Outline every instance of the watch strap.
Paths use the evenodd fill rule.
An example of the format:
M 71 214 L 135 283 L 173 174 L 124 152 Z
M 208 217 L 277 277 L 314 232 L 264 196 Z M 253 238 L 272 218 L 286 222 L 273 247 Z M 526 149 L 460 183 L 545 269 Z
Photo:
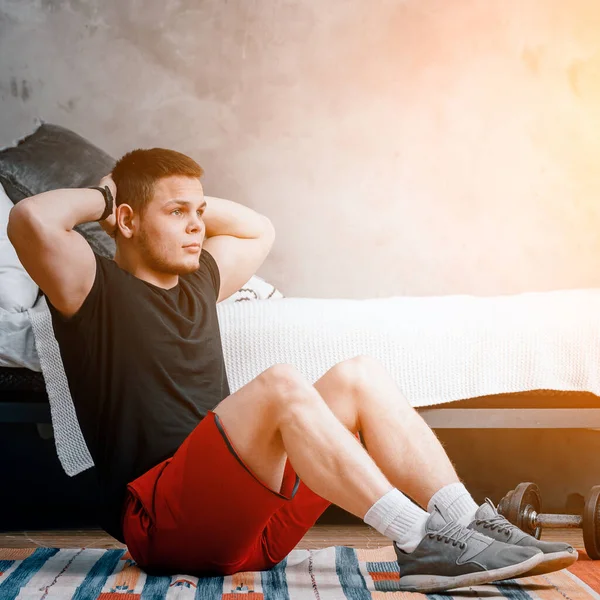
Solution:
M 108 186 L 101 187 L 97 186 L 92 186 L 88 189 L 94 189 L 99 191 L 103 194 L 105 201 L 105 209 L 102 215 L 97 221 L 102 221 L 109 217 L 113 213 L 114 199 L 110 190 Z

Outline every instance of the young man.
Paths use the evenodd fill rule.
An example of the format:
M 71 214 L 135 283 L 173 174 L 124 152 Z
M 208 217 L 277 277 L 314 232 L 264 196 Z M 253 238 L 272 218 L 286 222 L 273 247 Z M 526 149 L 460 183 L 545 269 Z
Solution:
M 22 201 L 11 212 L 8 233 L 23 264 L 46 295 L 80 425 L 96 467 L 104 498 L 101 522 L 108 532 L 125 543 L 140 566 L 152 572 L 219 574 L 268 569 L 286 557 L 331 502 L 337 504 L 393 540 L 404 590 L 435 591 L 555 570 L 573 563 L 577 555 L 571 546 L 537 541 L 506 522 L 489 502 L 477 508 L 432 431 L 406 401 L 385 369 L 377 361 L 361 356 L 337 364 L 312 386 L 291 365 L 275 364 L 232 395 L 228 387 L 215 304 L 237 291 L 263 263 L 275 239 L 270 219 L 234 202 L 203 197 L 200 166 L 186 155 L 158 148 L 126 153 L 97 189 L 65 189 L 46 192 Z M 74 226 L 97 219 L 116 240 L 117 250 L 114 261 L 95 255 Z

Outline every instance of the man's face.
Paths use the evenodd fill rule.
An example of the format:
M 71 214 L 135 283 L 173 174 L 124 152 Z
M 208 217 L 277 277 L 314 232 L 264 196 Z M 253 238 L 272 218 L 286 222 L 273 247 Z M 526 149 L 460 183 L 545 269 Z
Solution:
M 155 185 L 154 196 L 140 217 L 138 235 L 138 242 L 143 261 L 153 270 L 165 273 L 181 275 L 195 271 L 199 266 L 199 258 L 205 234 L 205 227 L 202 217 L 206 205 L 204 199 L 203 190 L 199 179 L 179 176 L 173 176 L 159 180 Z

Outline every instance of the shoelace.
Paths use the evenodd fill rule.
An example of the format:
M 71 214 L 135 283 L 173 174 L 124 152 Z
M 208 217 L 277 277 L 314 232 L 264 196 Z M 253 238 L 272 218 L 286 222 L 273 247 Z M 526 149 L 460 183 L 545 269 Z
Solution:
M 490 518 L 484 519 L 476 519 L 476 524 L 479 525 L 481 524 L 484 528 L 488 528 L 492 530 L 497 529 L 500 533 L 504 531 L 508 537 L 512 531 L 512 530 L 516 529 L 516 526 L 510 523 L 504 516 L 498 514 L 495 516 Z
M 432 532 L 427 535 L 432 539 L 436 538 L 440 541 L 444 541 L 444 543 L 452 543 L 453 547 L 459 545 L 461 549 L 465 549 L 467 540 L 474 535 L 475 531 L 467 529 L 467 528 L 455 522 L 450 522 L 436 532 Z

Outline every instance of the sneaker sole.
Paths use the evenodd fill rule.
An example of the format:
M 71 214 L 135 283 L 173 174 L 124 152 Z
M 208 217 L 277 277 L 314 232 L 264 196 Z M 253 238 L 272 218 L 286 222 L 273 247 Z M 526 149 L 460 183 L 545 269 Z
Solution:
M 544 554 L 542 562 L 531 570 L 518 576 L 520 578 L 541 575 L 561 570 L 570 566 L 578 560 L 578 553 L 576 552 L 562 551 L 564 552 L 559 552 Z
M 446 590 L 483 584 L 505 579 L 512 579 L 528 571 L 531 571 L 543 561 L 544 554 L 540 552 L 526 561 L 497 569 L 485 571 L 480 571 L 459 575 L 454 577 L 430 575 L 409 575 L 404 577 L 400 576 L 399 589 L 403 591 L 410 591 L 426 593 Z

